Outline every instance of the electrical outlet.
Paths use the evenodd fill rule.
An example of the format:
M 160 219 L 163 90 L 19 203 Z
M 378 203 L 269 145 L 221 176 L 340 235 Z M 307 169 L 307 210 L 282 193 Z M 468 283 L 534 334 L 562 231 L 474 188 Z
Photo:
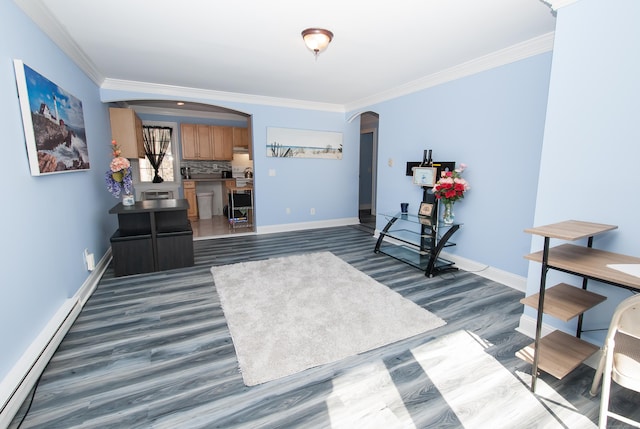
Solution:
M 394 162 L 392 158 L 389 158 L 388 161 L 388 165 L 389 167 L 393 167 Z
M 291 214 L 291 209 L 290 208 L 286 208 L 286 214 Z
M 85 267 L 88 271 L 93 271 L 95 268 L 95 261 L 93 253 L 89 253 L 88 249 L 84 249 L 83 254 L 83 260 Z
M 311 208 L 310 210 L 310 214 L 313 215 L 317 214 L 316 213 L 315 208 Z

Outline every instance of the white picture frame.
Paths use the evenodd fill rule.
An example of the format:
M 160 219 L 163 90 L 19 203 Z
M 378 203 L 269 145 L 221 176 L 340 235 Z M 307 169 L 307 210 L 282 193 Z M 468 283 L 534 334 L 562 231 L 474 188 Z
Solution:
M 413 167 L 413 183 L 420 186 L 427 187 L 431 187 L 435 186 L 436 182 L 437 171 L 437 167 Z
M 82 106 L 82 102 L 74 96 L 19 60 L 15 58 L 14 65 L 28 157 L 31 172 L 33 176 L 89 170 L 90 166 Z

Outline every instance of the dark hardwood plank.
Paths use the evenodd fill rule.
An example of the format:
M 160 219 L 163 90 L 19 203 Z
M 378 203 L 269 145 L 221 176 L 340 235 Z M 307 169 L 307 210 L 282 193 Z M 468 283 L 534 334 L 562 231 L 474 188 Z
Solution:
M 314 428 L 339 427 L 332 406 L 341 389 L 355 389 L 361 377 L 377 377 L 376 368 L 382 367 L 399 399 L 388 402 L 374 391 L 366 398 L 376 410 L 382 402 L 390 415 L 406 415 L 415 428 L 458 428 L 461 422 L 411 353 L 411 349 L 460 330 L 470 331 L 492 345 L 485 350 L 511 373 L 530 373 L 530 366 L 514 356 L 516 352 L 531 340 L 515 331 L 523 308 L 519 301 L 524 294 L 462 270 L 427 279 L 420 271 L 373 251 L 375 240 L 367 230 L 354 226 L 285 233 L 195 241 L 195 266 L 182 269 L 117 278 L 110 267 L 47 367 L 37 388 L 31 409 L 22 423 L 22 428 L 168 428 L 295 427 Z M 234 350 L 210 271 L 211 266 L 326 250 L 330 251 L 355 267 L 445 320 L 445 326 L 394 344 L 265 384 L 249 388 L 242 383 Z M 591 398 L 588 393 L 594 370 L 583 365 L 560 382 L 545 374 L 539 377 L 593 423 L 597 421 L 599 397 Z M 640 418 L 637 405 L 640 395 L 615 390 L 613 404 L 620 412 Z M 539 427 L 540 421 L 528 421 L 523 409 L 522 418 L 512 427 Z M 15 428 L 24 415 L 26 404 L 10 426 Z M 515 407 L 519 404 L 496 404 L 505 407 Z M 612 427 L 623 427 L 612 421 Z

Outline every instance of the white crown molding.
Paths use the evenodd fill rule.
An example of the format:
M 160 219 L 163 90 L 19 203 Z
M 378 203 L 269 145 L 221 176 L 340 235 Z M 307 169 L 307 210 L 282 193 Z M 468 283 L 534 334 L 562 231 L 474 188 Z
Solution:
M 578 1 L 579 0 L 540 0 L 544 3 L 549 6 L 552 10 L 552 11 L 556 11 L 560 8 L 574 3 Z
M 55 44 L 79 66 L 96 85 L 100 86 L 105 78 L 95 67 L 93 63 L 73 40 L 64 28 L 59 24 L 57 20 L 43 2 L 30 0 L 14 0 L 17 6 L 21 8 L 29 18 L 31 18 L 35 23 L 46 35 L 50 37 Z
M 258 104 L 263 105 L 301 109 L 329 111 L 335 112 L 344 113 L 344 106 L 337 104 L 315 102 L 300 100 L 279 98 L 211 90 L 152 83 L 131 81 L 106 78 L 101 86 L 101 101 L 106 102 L 122 101 L 116 97 L 112 98 L 104 96 L 102 90 L 126 91 L 146 93 L 155 95 L 154 99 L 161 99 L 164 97 L 169 97 L 186 101 L 200 101 L 207 100 L 224 101 L 234 103 Z
M 156 100 L 166 97 L 194 101 L 212 100 L 225 102 L 253 104 L 300 109 L 325 111 L 342 113 L 355 110 L 425 89 L 552 50 L 554 33 L 549 33 L 470 61 L 391 89 L 344 105 L 228 92 L 124 80 L 105 78 L 58 22 L 50 11 L 42 2 L 29 0 L 13 0 L 36 24 L 43 31 L 87 74 L 89 78 L 101 88 L 101 98 L 103 102 L 123 101 L 117 97 L 105 97 L 102 90 L 127 91 L 152 94 Z M 573 3 L 579 0 L 541 0 L 554 10 Z
M 346 111 L 352 111 L 385 101 L 432 87 L 517 61 L 553 50 L 554 31 L 526 41 L 450 68 L 419 79 L 387 91 L 382 92 L 346 105 Z

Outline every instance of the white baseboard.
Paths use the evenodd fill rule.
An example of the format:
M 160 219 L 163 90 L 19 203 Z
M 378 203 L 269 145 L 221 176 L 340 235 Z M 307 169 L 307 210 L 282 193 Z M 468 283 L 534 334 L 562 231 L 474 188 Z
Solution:
M 343 218 L 341 219 L 334 219 L 322 221 L 296 223 L 262 226 L 257 228 L 257 234 L 264 234 L 294 231 L 343 226 L 354 225 L 360 224 L 359 218 Z
M 502 270 L 465 258 L 445 252 L 441 252 L 440 256 L 455 263 L 458 268 L 465 271 L 474 273 L 480 276 L 505 285 L 524 293 L 526 292 L 526 278 L 506 271 Z M 404 243 L 385 236 L 384 241 L 392 244 L 403 245 Z M 374 235 L 377 239 L 379 236 L 379 232 L 377 229 Z
M 7 428 L 40 376 L 55 351 L 77 317 L 80 311 L 97 286 L 99 281 L 107 267 L 111 257 L 111 249 L 108 250 L 74 296 L 66 300 L 13 367 L 0 383 L 0 428 Z
M 465 271 L 474 273 L 480 276 L 505 285 L 524 293 L 526 292 L 526 285 L 527 281 L 525 277 L 521 276 L 483 264 L 459 256 L 444 252 L 439 253 L 443 259 L 447 259 L 455 263 L 457 267 Z
M 515 330 L 533 339 L 535 338 L 536 326 L 536 319 L 527 315 L 523 314 L 520 318 L 520 324 Z M 556 330 L 556 328 L 549 325 L 542 323 L 541 336 L 543 337 L 552 332 Z

